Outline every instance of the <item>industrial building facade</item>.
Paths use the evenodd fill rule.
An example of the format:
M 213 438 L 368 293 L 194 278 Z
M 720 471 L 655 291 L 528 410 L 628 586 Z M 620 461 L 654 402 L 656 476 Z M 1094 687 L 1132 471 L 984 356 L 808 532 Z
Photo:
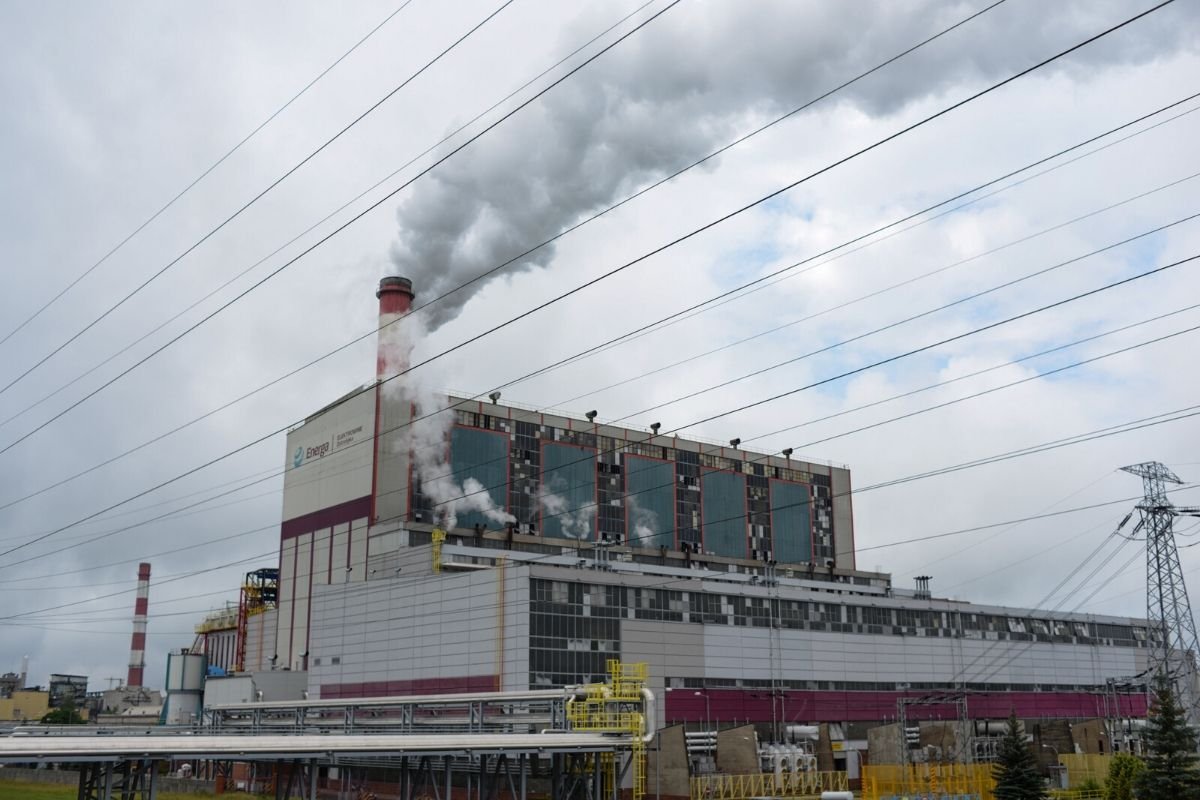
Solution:
M 835 583 L 782 574 L 765 582 L 753 573 L 694 564 L 690 567 L 507 550 L 504 542 L 486 540 L 481 548 L 470 536 L 442 544 L 434 573 L 434 549 L 425 534 L 410 532 L 406 548 L 375 561 L 375 576 L 361 584 L 323 585 L 314 590 L 309 696 L 361 697 L 387 694 L 547 688 L 601 679 L 610 658 L 649 662 L 652 688 L 662 693 L 659 723 L 714 721 L 859 722 L 895 719 L 897 699 L 950 689 L 966 691 L 971 714 L 995 719 L 1015 710 L 1024 718 L 1094 718 L 1109 715 L 1144 716 L 1144 695 L 1110 696 L 1104 689 L 1108 678 L 1137 674 L 1147 667 L 1146 625 L 1133 619 L 993 607 L 925 597 L 880 586 Z M 944 714 L 946 709 L 929 707 L 913 716 Z
M 592 413 L 581 417 L 531 410 L 489 399 L 440 396 L 441 421 L 404 386 L 405 349 L 381 340 L 377 379 L 322 409 L 288 434 L 277 608 L 249 620 L 246 669 L 307 670 L 310 698 L 554 687 L 601 678 L 608 658 L 650 662 L 653 687 L 663 693 L 659 722 L 710 720 L 841 722 L 894 719 L 898 698 L 936 690 L 970 690 L 972 714 L 1097 718 L 1118 701 L 1123 715 L 1144 715 L 1143 699 L 1104 692 L 1107 679 L 1140 674 L 1148 665 L 1145 621 L 978 606 L 895 589 L 888 575 L 856 569 L 850 473 L 844 468 L 668 435 L 603 424 Z M 407 280 L 391 278 L 379 286 L 381 326 L 404 315 L 413 296 Z

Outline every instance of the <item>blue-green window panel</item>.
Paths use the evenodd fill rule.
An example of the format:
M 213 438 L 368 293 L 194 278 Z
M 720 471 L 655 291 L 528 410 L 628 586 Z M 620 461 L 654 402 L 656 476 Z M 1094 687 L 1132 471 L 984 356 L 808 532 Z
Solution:
M 770 483 L 772 549 L 775 560 L 782 563 L 806 563 L 812 561 L 811 490 L 807 484 L 772 479 Z
M 595 540 L 596 522 L 596 462 L 594 449 L 553 443 L 542 443 L 542 495 L 551 494 L 555 499 L 548 503 L 544 498 L 541 503 L 541 531 L 543 536 L 550 538 L 591 541 Z M 563 501 L 561 510 L 557 509 L 558 498 Z
M 746 476 L 737 473 L 720 471 L 703 472 L 701 482 L 702 494 L 703 550 L 726 557 L 744 558 L 748 557 L 748 545 L 746 515 Z
M 675 548 L 674 463 L 637 456 L 625 455 L 624 463 L 627 544 L 633 547 L 656 548 L 662 546 Z
M 487 493 L 496 507 L 502 510 L 506 509 L 508 473 L 509 438 L 507 434 L 455 425 L 451 431 L 450 442 L 451 456 L 450 460 L 455 482 L 460 487 L 471 477 L 487 489 Z M 457 527 L 471 529 L 477 524 L 494 529 L 502 527 L 479 511 L 465 511 L 457 514 Z

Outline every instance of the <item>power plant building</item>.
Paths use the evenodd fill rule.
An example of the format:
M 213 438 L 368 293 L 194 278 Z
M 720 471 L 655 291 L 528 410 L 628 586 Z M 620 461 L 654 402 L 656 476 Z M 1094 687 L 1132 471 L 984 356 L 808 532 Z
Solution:
M 889 575 L 857 569 L 849 469 L 808 460 L 601 423 L 590 413 L 579 417 L 517 407 L 500 399 L 424 395 L 401 374 L 408 359 L 400 322 L 382 332 L 376 378 L 320 410 L 288 434 L 277 608 L 250 619 L 246 670 L 306 670 L 310 698 L 546 688 L 601 679 L 607 659 L 650 662 L 651 685 L 659 695 L 659 724 L 686 721 L 845 723 L 895 720 L 898 699 L 938 691 L 964 692 L 972 717 L 1079 718 L 1145 715 L 1144 695 L 1105 690 L 1109 679 L 1141 674 L 1148 666 L 1145 620 L 976 605 L 893 586 Z M 407 313 L 413 296 L 408 280 L 385 277 L 378 293 L 381 326 Z M 913 714 L 944 715 L 946 710 L 924 705 Z

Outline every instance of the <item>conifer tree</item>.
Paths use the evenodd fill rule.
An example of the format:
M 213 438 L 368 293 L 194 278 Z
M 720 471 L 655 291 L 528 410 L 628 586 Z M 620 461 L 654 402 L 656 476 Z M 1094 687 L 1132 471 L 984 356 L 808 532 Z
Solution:
M 1174 800 L 1200 800 L 1200 773 L 1196 768 L 1196 735 L 1187 725 L 1183 710 L 1179 705 L 1169 680 L 1162 673 L 1155 679 L 1145 741 L 1149 753 L 1146 759 L 1146 768 L 1137 778 L 1137 797 L 1150 799 L 1167 798 Z
M 1135 796 L 1133 792 L 1139 775 L 1145 768 L 1144 762 L 1136 756 L 1126 753 L 1116 753 L 1111 760 L 1105 787 L 1104 800 L 1134 800 Z
M 993 765 L 993 777 L 997 783 L 993 793 L 996 800 L 1046 800 L 1047 794 L 1036 759 L 1027 744 L 1023 733 L 1014 711 L 1009 718 L 1005 733 L 1000 743 L 996 760 Z

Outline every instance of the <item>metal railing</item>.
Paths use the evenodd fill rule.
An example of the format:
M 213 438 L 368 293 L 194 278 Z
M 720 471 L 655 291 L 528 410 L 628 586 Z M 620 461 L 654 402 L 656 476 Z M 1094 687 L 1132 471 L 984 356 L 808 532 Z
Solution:
M 826 791 L 846 791 L 848 787 L 847 772 L 814 772 L 797 772 L 742 774 L 721 774 L 693 777 L 690 782 L 690 793 L 692 800 L 745 800 L 765 797 L 794 798 L 810 796 L 816 797 Z
M 373 698 L 217 705 L 204 709 L 203 730 L 215 733 L 269 733 L 280 734 L 317 732 L 340 733 L 536 733 L 547 729 L 566 730 L 565 706 L 570 690 L 558 692 L 487 693 L 452 695 Z
M 866 800 L 898 800 L 905 797 L 918 797 L 942 800 L 994 800 L 992 771 L 990 764 L 915 764 L 911 765 L 867 765 L 862 768 L 862 797 Z

